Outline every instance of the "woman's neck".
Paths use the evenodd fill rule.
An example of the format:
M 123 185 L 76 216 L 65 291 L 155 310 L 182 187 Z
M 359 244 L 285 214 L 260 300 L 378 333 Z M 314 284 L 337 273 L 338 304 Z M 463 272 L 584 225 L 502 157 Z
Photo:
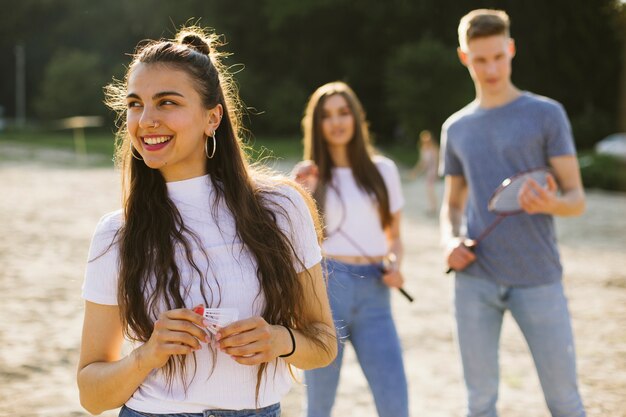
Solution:
M 175 182 L 187 180 L 189 179 L 203 176 L 207 174 L 206 166 L 197 167 L 187 167 L 183 169 L 170 169 L 161 168 L 160 171 L 164 178 L 166 182 Z
M 338 147 L 329 147 L 329 152 L 332 160 L 335 167 L 351 167 L 350 162 L 347 151 L 347 147 L 343 146 Z

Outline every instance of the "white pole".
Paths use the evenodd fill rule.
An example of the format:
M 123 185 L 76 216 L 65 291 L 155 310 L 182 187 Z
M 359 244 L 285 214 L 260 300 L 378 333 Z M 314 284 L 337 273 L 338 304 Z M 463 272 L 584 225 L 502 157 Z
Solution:
M 18 128 L 22 128 L 25 126 L 26 118 L 26 97 L 25 62 L 25 49 L 24 44 L 20 42 L 15 46 L 16 64 L 16 124 Z
M 622 39 L 622 61 L 621 86 L 621 92 L 619 96 L 619 101 L 618 105 L 619 107 L 617 117 L 618 122 L 620 131 L 626 132 L 626 39 Z M 626 31 L 626 0 L 622 0 L 621 18 L 622 20 L 620 26 Z

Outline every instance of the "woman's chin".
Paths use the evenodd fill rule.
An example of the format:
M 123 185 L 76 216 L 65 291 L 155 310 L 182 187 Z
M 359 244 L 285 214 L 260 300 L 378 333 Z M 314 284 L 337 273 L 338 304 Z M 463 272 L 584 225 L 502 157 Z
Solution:
M 154 169 L 159 169 L 168 164 L 160 158 L 156 158 L 144 157 L 144 162 L 149 168 Z

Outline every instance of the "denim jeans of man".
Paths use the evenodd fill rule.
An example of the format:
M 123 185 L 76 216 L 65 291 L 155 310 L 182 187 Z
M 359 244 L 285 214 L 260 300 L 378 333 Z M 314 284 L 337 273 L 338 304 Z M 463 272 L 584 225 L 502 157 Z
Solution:
M 279 403 L 256 410 L 255 409 L 239 410 L 206 410 L 201 413 L 187 413 L 165 414 L 160 414 L 139 412 L 124 406 L 120 409 L 119 417 L 280 417 L 281 413 Z
M 382 282 L 381 265 L 352 265 L 329 260 L 326 264 L 329 273 L 328 292 L 332 311 L 339 338 L 339 350 L 336 360 L 325 368 L 305 372 L 305 382 L 307 390 L 307 408 L 306 412 L 308 417 L 330 417 L 338 386 L 345 342 L 350 341 L 354 348 L 359 362 L 372 392 L 379 417 L 408 417 L 408 392 L 401 347 L 391 313 L 389 288 Z
M 547 405 L 553 417 L 583 417 L 585 413 L 577 385 L 574 342 L 566 299 L 561 282 L 533 287 L 511 287 L 499 285 L 486 279 L 471 276 L 462 272 L 456 273 L 455 290 L 455 311 L 458 341 L 460 349 L 468 398 L 468 417 L 497 417 L 496 405 L 499 381 L 499 366 L 498 361 L 499 341 L 503 317 L 506 311 L 510 311 L 526 340 L 534 361 Z

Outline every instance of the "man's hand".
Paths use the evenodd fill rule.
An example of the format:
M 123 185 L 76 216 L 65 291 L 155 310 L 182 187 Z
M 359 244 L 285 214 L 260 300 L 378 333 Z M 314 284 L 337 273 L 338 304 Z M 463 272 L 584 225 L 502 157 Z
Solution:
M 534 180 L 530 178 L 522 185 L 518 194 L 518 201 L 522 209 L 529 214 L 553 214 L 558 203 L 558 186 L 553 176 L 549 172 L 546 176 L 546 185 L 544 188 Z
M 457 271 L 463 270 L 470 264 L 475 261 L 476 257 L 472 249 L 476 245 L 473 240 L 469 239 L 453 238 L 448 244 L 445 251 L 445 260 L 450 269 Z

